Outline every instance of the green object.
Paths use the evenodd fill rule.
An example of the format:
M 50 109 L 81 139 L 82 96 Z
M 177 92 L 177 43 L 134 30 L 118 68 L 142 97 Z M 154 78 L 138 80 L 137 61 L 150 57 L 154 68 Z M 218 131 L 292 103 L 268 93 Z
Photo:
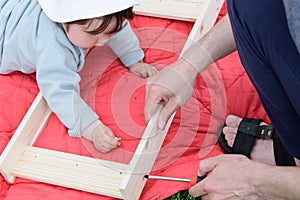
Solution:
M 190 196 L 188 192 L 188 190 L 184 190 L 182 191 L 178 191 L 180 192 L 176 193 L 173 195 L 165 199 L 166 200 L 201 200 L 201 197 L 197 197 L 195 198 Z

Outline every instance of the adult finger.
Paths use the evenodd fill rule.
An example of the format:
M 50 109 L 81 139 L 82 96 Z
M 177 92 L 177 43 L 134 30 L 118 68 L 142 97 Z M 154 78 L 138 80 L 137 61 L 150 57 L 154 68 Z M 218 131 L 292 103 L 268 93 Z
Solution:
M 204 159 L 199 162 L 199 167 L 198 174 L 199 176 L 203 176 L 207 174 L 209 172 L 213 170 L 220 162 L 228 160 L 239 159 L 240 155 L 236 154 L 222 154 L 220 155 Z
M 194 186 L 189 189 L 189 194 L 193 197 L 197 197 L 202 196 L 207 194 L 207 192 L 203 190 L 204 186 L 203 186 L 205 183 L 204 184 L 205 180 L 206 179 L 203 180 Z
M 215 156 L 217 157 L 213 157 L 201 160 L 199 163 L 199 167 L 198 174 L 199 176 L 203 176 L 207 174 L 207 173 L 211 171 L 217 166 L 220 161 L 224 160 L 225 159 L 220 156 Z M 205 188 L 205 185 L 208 177 L 198 183 L 194 186 L 189 189 L 189 194 L 193 197 L 198 197 L 200 196 L 207 195 L 209 191 Z
M 157 91 L 160 91 L 159 87 L 156 87 L 156 90 L 153 84 L 147 84 L 146 87 L 146 94 L 145 98 L 144 113 L 145 121 L 148 123 L 150 120 L 152 116 L 156 109 L 157 105 L 157 104 L 161 102 L 162 98 Z
M 162 109 L 161 110 L 158 119 L 158 129 L 162 130 L 164 129 L 166 124 L 171 116 L 180 106 L 180 105 L 177 99 L 176 98 L 172 98 L 168 100 L 170 101 L 165 102 Z

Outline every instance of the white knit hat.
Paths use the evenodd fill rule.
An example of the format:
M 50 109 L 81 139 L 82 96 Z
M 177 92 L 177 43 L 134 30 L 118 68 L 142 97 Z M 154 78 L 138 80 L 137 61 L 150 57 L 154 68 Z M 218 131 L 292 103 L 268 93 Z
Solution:
M 46 15 L 52 20 L 56 22 L 61 22 L 59 23 L 74 21 L 82 19 L 88 19 L 103 16 L 121 11 L 137 4 L 139 4 L 139 0 L 38 0 L 38 1 Z

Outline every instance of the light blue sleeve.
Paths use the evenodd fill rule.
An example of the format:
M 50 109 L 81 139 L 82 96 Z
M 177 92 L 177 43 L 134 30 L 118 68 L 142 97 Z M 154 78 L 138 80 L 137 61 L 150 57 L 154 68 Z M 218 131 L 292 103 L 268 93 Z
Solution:
M 50 108 L 67 128 L 70 136 L 80 137 L 83 130 L 96 120 L 98 119 L 98 115 L 86 104 L 80 96 L 80 89 L 79 87 L 80 77 L 77 72 L 82 68 L 84 61 L 84 54 L 83 50 L 73 45 L 69 40 L 60 24 L 55 23 L 44 14 L 37 0 L 0 0 L 0 53 L 6 56 L 0 57 L 0 71 L 5 72 L 16 71 L 21 71 L 25 73 L 32 73 L 36 71 L 37 83 L 42 94 L 45 98 Z
M 140 61 L 144 58 L 144 53 L 142 49 L 140 47 L 139 41 L 137 37 L 134 33 L 128 21 L 126 20 L 123 24 L 123 25 L 122 29 L 111 38 L 108 42 L 108 44 L 110 47 L 119 58 L 123 64 L 127 67 L 128 67 Z
M 64 48 L 56 43 L 48 42 L 43 51 L 41 51 L 38 57 L 37 70 L 37 80 L 41 93 L 45 98 L 51 109 L 69 130 L 68 132 L 71 137 L 81 137 L 81 132 L 94 121 L 98 119 L 98 115 L 88 106 L 80 96 L 80 90 L 79 85 L 80 77 L 77 72 L 82 66 L 84 57 L 84 53 L 77 50 L 76 49 Z

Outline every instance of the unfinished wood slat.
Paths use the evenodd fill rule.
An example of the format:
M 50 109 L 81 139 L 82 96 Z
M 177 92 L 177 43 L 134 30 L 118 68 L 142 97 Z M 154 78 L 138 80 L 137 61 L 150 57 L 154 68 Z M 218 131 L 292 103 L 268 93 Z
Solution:
M 101 175 L 101 173 L 103 177 L 120 178 L 119 174 L 128 169 L 128 166 L 129 165 L 115 162 L 107 162 L 104 160 L 100 160 L 90 157 L 82 156 L 74 154 L 65 153 L 41 148 L 33 147 L 28 146 L 25 150 L 19 161 L 26 162 L 34 163 L 36 165 L 44 165 L 47 167 L 59 168 L 66 169 L 70 171 L 75 171 L 79 172 L 86 173 Z M 15 170 L 18 166 L 18 163 L 15 168 Z
M 121 183 L 120 188 L 122 194 L 125 199 L 138 199 L 146 182 L 144 178 L 143 178 L 145 174 L 149 174 L 151 170 L 156 159 L 163 142 L 168 131 L 175 114 L 175 112 L 171 117 L 166 125 L 164 130 L 157 130 L 157 121 L 159 113 L 163 107 L 159 104 L 156 111 L 153 115 L 147 126 L 133 157 L 130 162 L 128 169 L 129 173 L 125 173 L 124 179 Z
M 199 13 L 196 20 L 194 25 L 184 46 L 180 55 L 180 57 L 182 56 L 186 49 L 194 44 L 204 35 L 212 28 L 216 20 L 219 13 L 224 2 L 224 0 L 206 0 L 203 4 L 202 10 Z
M 77 155 L 56 151 L 33 147 L 27 147 L 16 166 L 12 172 L 14 176 L 26 178 L 47 183 L 90 192 L 122 198 L 119 188 L 120 183 L 123 178 L 124 174 L 122 170 L 127 170 L 127 165 L 125 164 L 99 160 L 93 158 Z
M 134 12 L 139 15 L 144 15 L 148 16 L 166 18 L 179 20 L 190 21 L 195 21 L 197 18 L 202 9 L 203 3 L 204 5 L 205 0 L 141 0 L 139 5 L 135 6 L 134 8 Z M 206 0 L 207 3 L 208 0 Z
M 26 157 L 27 154 L 33 156 L 37 154 L 38 155 L 42 155 L 56 157 L 57 159 L 61 159 L 66 161 L 70 160 L 73 162 L 83 162 L 88 165 L 96 166 L 100 165 L 103 166 L 108 167 L 117 171 L 126 171 L 128 168 L 128 164 L 126 164 L 105 160 L 99 159 L 91 157 L 83 156 L 78 155 L 69 153 L 57 153 L 59 151 L 44 149 L 45 148 L 34 147 L 28 146 L 24 151 L 22 157 Z M 68 156 L 64 155 L 68 154 Z
M 40 93 L 39 93 L 16 130 L 13 136 L 2 153 L 0 159 L 0 172 L 5 178 L 8 182 L 13 183 L 15 177 L 11 173 L 15 165 L 19 159 L 24 150 L 28 145 L 32 145 L 38 137 L 41 132 L 46 124 L 51 113 L 51 111 Z
M 125 199 L 138 199 L 143 188 L 145 184 L 145 180 L 143 178 L 144 174 L 149 174 L 152 168 L 154 163 L 162 144 L 170 125 L 173 120 L 175 114 L 174 112 L 168 122 L 164 131 L 157 131 L 157 120 L 161 107 L 159 106 L 149 123 L 139 144 L 136 150 L 135 154 L 130 163 L 129 171 L 133 172 L 135 173 L 127 174 L 125 175 L 120 187 L 121 192 Z M 182 51 L 179 58 L 183 55 L 184 51 L 191 46 L 203 36 L 214 24 L 222 5 L 225 0 L 216 0 L 210 1 L 204 1 L 201 10 L 197 15 L 197 19 L 190 33 Z M 164 1 L 160 1 L 169 3 L 174 2 L 179 2 L 171 0 Z M 156 2 L 158 1 L 149 0 L 149 2 Z M 177 4 L 177 9 L 180 9 L 179 4 Z M 180 2 L 185 3 L 189 1 L 181 1 Z M 144 0 L 141 4 L 145 3 Z

